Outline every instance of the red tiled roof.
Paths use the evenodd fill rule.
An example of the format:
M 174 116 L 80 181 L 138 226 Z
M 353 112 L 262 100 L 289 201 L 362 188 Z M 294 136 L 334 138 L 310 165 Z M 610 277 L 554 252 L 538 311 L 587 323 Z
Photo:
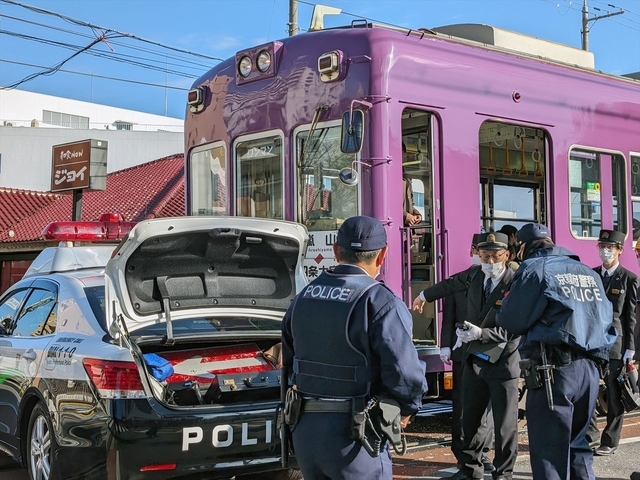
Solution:
M 108 174 L 107 179 L 107 189 L 103 191 L 88 191 L 83 193 L 82 202 L 82 220 L 89 221 L 98 220 L 103 213 L 118 213 L 127 221 L 137 222 L 143 219 L 184 215 L 184 159 L 182 154 L 164 158 Z M 73 197 L 72 193 L 59 194 L 5 189 L 0 188 L 0 242 L 19 242 L 39 240 L 43 228 L 52 221 L 68 221 L 72 219 L 72 209 Z

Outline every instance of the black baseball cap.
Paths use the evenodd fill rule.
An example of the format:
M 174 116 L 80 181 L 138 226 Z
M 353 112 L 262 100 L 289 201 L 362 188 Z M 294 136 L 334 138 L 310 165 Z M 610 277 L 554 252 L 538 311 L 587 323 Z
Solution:
M 336 243 L 340 246 L 355 251 L 369 251 L 378 250 L 388 245 L 386 232 L 380 221 L 374 218 L 366 216 L 355 216 L 347 219 L 340 227 L 338 231 Z
M 523 226 L 518 232 L 516 237 L 518 242 L 527 242 L 538 239 L 546 238 L 550 238 L 550 232 L 548 228 L 544 225 L 537 223 L 528 223 Z

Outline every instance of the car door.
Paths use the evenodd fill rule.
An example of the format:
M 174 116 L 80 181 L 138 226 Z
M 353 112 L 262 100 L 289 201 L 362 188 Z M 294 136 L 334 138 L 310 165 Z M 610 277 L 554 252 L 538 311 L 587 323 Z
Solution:
M 18 412 L 25 391 L 33 384 L 34 380 L 39 374 L 43 360 L 47 353 L 46 347 L 50 342 L 55 331 L 57 312 L 57 288 L 54 283 L 46 281 L 35 281 L 12 324 L 10 335 L 7 339 L 8 343 L 3 349 L 7 354 L 6 360 L 10 367 L 11 375 L 5 379 L 5 387 L 7 391 L 8 409 Z M 18 433 L 16 424 L 7 424 L 7 435 L 16 437 Z
M 11 446 L 15 441 L 15 437 L 9 432 L 14 432 L 16 428 L 18 411 L 15 407 L 14 388 L 10 387 L 13 378 L 16 374 L 16 366 L 10 333 L 13 322 L 23 302 L 29 292 L 29 288 L 19 288 L 5 295 L 0 302 L 0 442 Z

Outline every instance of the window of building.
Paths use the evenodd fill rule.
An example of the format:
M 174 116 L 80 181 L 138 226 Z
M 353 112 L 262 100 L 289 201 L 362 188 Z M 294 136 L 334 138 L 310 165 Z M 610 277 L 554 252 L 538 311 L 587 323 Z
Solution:
M 132 130 L 134 124 L 127 122 L 116 121 L 115 123 L 114 121 L 114 126 L 115 126 L 117 130 L 128 130 L 126 131 Z
M 89 129 L 89 117 L 85 117 L 69 114 L 51 111 L 43 110 L 42 122 L 48 124 L 60 126 L 77 129 Z

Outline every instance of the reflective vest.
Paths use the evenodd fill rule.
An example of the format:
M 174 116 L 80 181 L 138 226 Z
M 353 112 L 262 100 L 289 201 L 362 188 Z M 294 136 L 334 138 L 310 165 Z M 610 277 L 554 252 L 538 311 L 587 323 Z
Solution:
M 366 353 L 355 348 L 349 336 L 349 326 L 360 321 L 360 326 L 351 330 L 359 337 L 359 345 L 368 345 L 368 318 L 352 318 L 353 308 L 366 292 L 381 284 L 367 275 L 339 275 L 325 272 L 300 293 L 293 308 L 291 326 L 295 349 L 294 366 L 294 381 L 298 390 L 304 394 L 321 397 L 348 398 L 367 395 L 374 373 Z

